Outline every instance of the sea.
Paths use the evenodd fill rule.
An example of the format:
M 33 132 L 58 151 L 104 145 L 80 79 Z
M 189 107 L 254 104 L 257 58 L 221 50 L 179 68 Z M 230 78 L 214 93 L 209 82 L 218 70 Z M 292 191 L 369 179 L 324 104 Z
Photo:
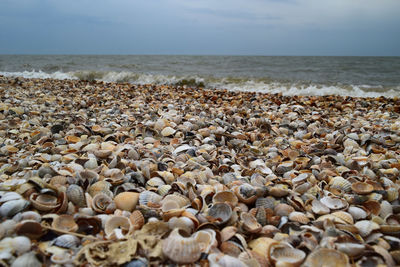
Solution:
M 247 91 L 288 95 L 335 95 L 365 97 L 377 97 L 382 96 L 392 98 L 400 96 L 400 57 L 368 57 L 304 56 L 201 56 L 179 55 L 0 55 L 0 75 L 15 77 L 92 80 L 110 82 L 126 82 L 134 84 L 159 84 L 178 85 L 197 88 L 224 89 L 235 91 Z

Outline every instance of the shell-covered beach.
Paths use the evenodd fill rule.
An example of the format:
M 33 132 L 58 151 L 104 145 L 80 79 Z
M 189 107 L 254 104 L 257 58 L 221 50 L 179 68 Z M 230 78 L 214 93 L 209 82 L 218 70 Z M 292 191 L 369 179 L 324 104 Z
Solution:
M 183 264 L 198 266 L 322 266 L 392 266 L 400 264 L 400 173 L 400 100 L 396 98 L 360 98 L 337 96 L 290 96 L 163 85 L 145 85 L 67 80 L 0 77 L 0 265 L 9 266 L 137 266 Z

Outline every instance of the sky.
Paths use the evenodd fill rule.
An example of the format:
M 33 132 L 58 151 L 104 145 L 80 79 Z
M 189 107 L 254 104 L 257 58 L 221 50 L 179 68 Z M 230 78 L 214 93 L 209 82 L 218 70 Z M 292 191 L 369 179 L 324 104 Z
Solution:
M 0 54 L 187 54 L 210 55 L 287 55 L 368 56 L 400 56 L 400 0 L 228 0 L 64 0 L 0 0 Z

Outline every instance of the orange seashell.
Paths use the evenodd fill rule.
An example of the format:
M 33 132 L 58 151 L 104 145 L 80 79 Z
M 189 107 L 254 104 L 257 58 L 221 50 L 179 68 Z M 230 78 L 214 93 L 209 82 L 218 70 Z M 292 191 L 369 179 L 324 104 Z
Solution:
M 68 136 L 66 136 L 65 139 L 68 143 L 76 143 L 80 141 L 81 139 L 81 138 L 76 136 L 70 135 Z

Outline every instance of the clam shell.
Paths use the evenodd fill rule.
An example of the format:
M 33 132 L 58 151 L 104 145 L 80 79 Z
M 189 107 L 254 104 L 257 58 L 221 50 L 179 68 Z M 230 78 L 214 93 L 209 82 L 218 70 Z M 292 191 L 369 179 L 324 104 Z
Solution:
M 301 250 L 297 249 L 287 246 L 277 245 L 275 245 L 271 247 L 270 253 L 270 257 L 277 267 L 278 266 L 299 266 L 304 260 L 306 256 L 305 252 Z
M 352 258 L 355 257 L 359 256 L 363 253 L 365 249 L 365 245 L 364 244 L 352 243 L 346 242 L 348 243 L 336 243 L 336 247 L 339 251 L 344 253 L 350 257 Z
M 354 220 L 361 220 L 367 218 L 368 214 L 363 208 L 358 207 L 354 206 L 350 206 L 348 210 L 349 213 L 353 216 Z
M 324 265 L 322 266 L 331 267 L 329 266 L 336 267 L 350 267 L 349 259 L 347 255 L 339 251 L 332 249 L 324 248 L 315 249 L 312 253 L 307 256 L 306 260 L 303 265 L 303 266 L 308 267 L 321 266 L 322 263 Z
M 17 224 L 16 228 L 15 230 L 18 235 L 23 235 L 28 237 L 31 239 L 37 239 L 41 237 L 44 233 L 43 229 L 40 223 L 32 220 L 24 220 Z
M 139 201 L 139 193 L 133 192 L 123 192 L 115 196 L 114 201 L 118 209 L 129 211 L 133 211 Z
M 176 229 L 174 228 L 179 228 L 186 232 L 186 233 L 191 234 L 193 231 L 195 226 L 192 220 L 186 217 L 173 217 L 168 221 L 168 225 L 171 230 Z
M 225 241 L 224 243 L 223 241 L 219 247 L 219 248 L 221 252 L 227 255 L 229 255 L 237 258 L 240 254 L 242 251 L 242 250 L 241 246 L 240 246 L 234 242 L 230 241 Z
M 54 229 L 58 229 L 63 231 L 74 232 L 78 230 L 78 226 L 75 221 L 73 217 L 74 216 L 63 214 L 64 215 L 60 215 L 53 219 L 52 226 Z
M 111 184 L 110 183 L 103 180 L 96 182 L 89 187 L 88 192 L 90 195 L 90 196 L 94 197 L 96 194 L 100 193 L 104 193 L 109 191 L 111 186 Z
M 342 211 L 338 211 L 331 214 L 336 217 L 337 217 L 345 222 L 345 223 L 350 224 L 354 224 L 354 220 L 352 215 L 350 213 Z
M 73 235 L 68 234 L 64 234 L 59 236 L 51 242 L 53 245 L 64 248 L 70 248 L 79 247 L 80 245 L 80 239 L 77 237 Z
M 139 210 L 136 210 L 132 212 L 129 218 L 131 222 L 132 226 L 132 229 L 135 230 L 141 229 L 142 227 L 145 223 L 145 219 L 143 215 Z
M 300 212 L 294 211 L 290 213 L 288 217 L 290 221 L 299 222 L 301 224 L 306 224 L 310 222 L 310 220 L 306 215 L 306 214 Z
M 91 170 L 85 169 L 87 170 L 85 170 L 78 172 L 78 178 L 84 181 L 89 181 L 87 182 L 91 185 L 98 181 L 99 179 L 99 175 L 95 172 Z
M 176 131 L 176 130 L 168 126 L 169 127 L 165 127 L 161 132 L 161 135 L 165 137 L 167 137 L 173 135 Z
M 274 209 L 274 214 L 278 216 L 287 216 L 291 213 L 295 211 L 295 209 L 291 206 L 287 204 L 281 203 L 279 204 L 277 204 Z
M 357 228 L 361 236 L 364 237 L 368 236 L 372 231 L 380 229 L 380 227 L 377 223 L 370 221 L 366 220 L 362 220 L 360 221 L 359 221 L 354 224 Z
M 257 193 L 255 188 L 249 184 L 244 184 L 234 188 L 233 190 L 235 193 L 240 202 L 250 205 L 254 203 L 257 199 L 258 198 Z
M 183 237 L 187 235 L 182 230 L 178 229 L 174 229 L 166 239 L 162 243 L 162 248 L 163 254 L 173 261 L 179 264 L 188 264 L 192 263 L 196 261 L 200 258 L 201 254 L 201 248 L 195 237 L 192 236 L 188 237 Z
M 347 203 L 344 199 L 334 197 L 326 196 L 322 198 L 321 198 L 320 202 L 330 209 L 334 210 L 346 208 L 348 204 Z
M 312 207 L 312 211 L 316 214 L 321 215 L 327 214 L 331 211 L 330 210 L 326 205 L 322 204 L 319 200 L 315 199 L 311 202 Z
M 364 208 L 373 214 L 374 215 L 378 216 L 380 213 L 381 209 L 381 205 L 378 201 L 374 200 L 369 200 L 363 203 Z
M 350 192 L 352 187 L 352 183 L 340 176 L 336 176 L 331 179 L 329 183 L 330 184 L 330 188 L 333 188 L 338 189 L 344 192 Z
M 258 223 L 256 218 L 252 215 L 250 213 L 242 212 L 240 216 L 241 221 L 244 230 L 250 233 L 257 233 L 261 231 L 262 227 L 262 225 Z
M 216 193 L 213 197 L 213 203 L 226 203 L 230 205 L 231 207 L 235 207 L 237 205 L 238 201 L 238 197 L 231 191 L 223 191 Z
M 231 218 L 232 214 L 232 210 L 231 206 L 225 203 L 216 203 L 212 205 L 212 206 L 208 211 L 208 215 L 214 219 L 215 219 L 217 224 L 223 224 L 225 223 Z
M 0 215 L 2 218 L 11 217 L 25 209 L 29 204 L 29 201 L 27 201 L 23 199 L 19 199 L 15 200 L 11 200 L 4 203 L 0 206 Z
M 140 193 L 139 198 L 139 204 L 142 205 L 146 206 L 154 204 L 158 204 L 161 202 L 162 198 L 162 196 L 161 196 L 156 193 L 149 191 L 144 191 Z
M 355 182 L 357 183 L 353 183 L 351 186 L 352 191 L 358 194 L 362 195 L 371 193 L 374 189 L 373 185 L 363 182 Z
M 37 260 L 36 253 L 32 251 L 24 254 L 16 258 L 11 265 L 11 267 L 41 267 L 42 265 L 42 264 L 38 259 Z
M 165 203 L 166 202 L 171 201 L 175 202 L 178 206 L 180 208 L 188 206 L 190 204 L 190 200 L 186 196 L 176 193 L 165 196 L 164 198 L 161 202 L 161 203 Z

